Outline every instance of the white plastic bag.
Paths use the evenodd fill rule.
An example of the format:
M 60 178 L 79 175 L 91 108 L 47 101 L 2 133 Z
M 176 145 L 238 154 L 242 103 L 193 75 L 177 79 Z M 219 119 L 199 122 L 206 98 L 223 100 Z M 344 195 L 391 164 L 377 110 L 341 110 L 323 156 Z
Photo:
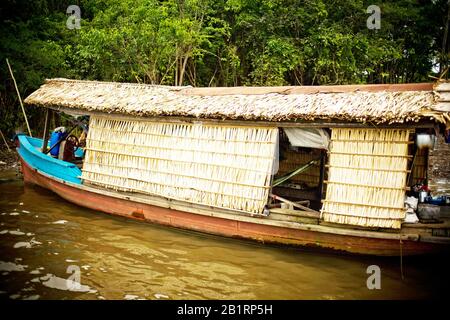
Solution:
M 406 215 L 404 222 L 407 223 L 418 223 L 419 221 L 419 220 L 416 214 L 414 213 L 410 213 Z
M 406 209 L 410 208 L 414 210 L 414 212 L 417 208 L 418 204 L 418 198 L 412 197 L 406 197 L 405 202 L 404 201 Z

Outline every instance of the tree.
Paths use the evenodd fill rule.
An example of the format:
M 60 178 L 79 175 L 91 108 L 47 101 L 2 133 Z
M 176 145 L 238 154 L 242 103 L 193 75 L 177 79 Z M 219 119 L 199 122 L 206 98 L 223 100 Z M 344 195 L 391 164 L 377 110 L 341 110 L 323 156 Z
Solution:
M 25 97 L 42 83 L 45 78 L 60 77 L 173 85 L 211 86 L 344 84 L 353 83 L 397 83 L 430 81 L 429 76 L 438 76 L 437 71 L 443 72 L 449 65 L 449 6 L 446 0 L 390 0 L 381 2 L 381 30 L 371 30 L 366 27 L 367 9 L 372 1 L 360 0 L 101 0 L 60 1 L 42 0 L 33 1 L 19 0 L 4 0 L 0 5 L 0 76 L 0 129 L 7 132 L 23 122 L 14 89 L 4 61 L 8 57 L 14 69 L 21 93 Z M 66 28 L 66 9 L 72 3 L 81 7 L 81 30 Z M 32 127 L 39 133 L 42 115 L 40 110 L 28 109 Z

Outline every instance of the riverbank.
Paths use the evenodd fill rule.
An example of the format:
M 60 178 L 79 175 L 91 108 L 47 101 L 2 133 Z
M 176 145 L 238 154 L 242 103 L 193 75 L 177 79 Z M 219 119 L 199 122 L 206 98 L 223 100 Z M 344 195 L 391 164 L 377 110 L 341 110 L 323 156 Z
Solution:
M 16 169 L 18 165 L 18 157 L 17 153 L 14 148 L 11 145 L 9 151 L 4 145 L 0 147 L 0 172 L 10 171 Z

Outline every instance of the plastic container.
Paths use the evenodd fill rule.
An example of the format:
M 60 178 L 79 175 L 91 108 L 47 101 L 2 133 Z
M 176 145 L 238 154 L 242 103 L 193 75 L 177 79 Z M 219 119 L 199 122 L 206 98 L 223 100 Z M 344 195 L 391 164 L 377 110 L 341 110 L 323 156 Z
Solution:
M 428 197 L 426 202 L 429 204 L 436 205 L 445 205 L 446 199 L 445 201 L 445 197 L 441 196 L 436 196 L 438 197 Z
M 425 202 L 427 197 L 428 197 L 428 192 L 426 191 L 419 191 L 419 202 L 421 203 Z
M 54 132 L 51 134 L 50 141 L 50 147 L 54 145 L 56 143 L 61 139 L 64 133 L 57 131 L 59 132 Z M 55 157 L 58 157 L 60 146 L 60 144 L 59 144 L 53 148 L 50 152 L 51 155 Z

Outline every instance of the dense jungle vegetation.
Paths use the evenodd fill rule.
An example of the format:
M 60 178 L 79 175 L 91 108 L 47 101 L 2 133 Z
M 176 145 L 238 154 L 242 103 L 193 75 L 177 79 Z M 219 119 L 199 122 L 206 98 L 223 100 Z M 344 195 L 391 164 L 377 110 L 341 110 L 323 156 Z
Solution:
M 23 98 L 39 87 L 45 78 L 59 77 L 173 85 L 220 86 L 323 85 L 328 84 L 430 82 L 447 68 L 449 59 L 449 0 L 390 0 L 386 1 L 338 0 L 84 0 L 61 1 L 57 0 L 2 0 L 0 6 L 0 130 L 11 135 L 18 126 L 23 125 L 23 117 L 5 59 L 9 59 Z M 373 3 L 381 8 L 381 24 L 379 29 L 369 29 L 366 23 L 372 14 L 366 10 Z M 33 130 L 41 134 L 43 113 L 41 109 L 26 107 Z M 81 8 L 80 28 L 67 28 L 67 21 L 70 17 L 66 10 L 73 3 Z

